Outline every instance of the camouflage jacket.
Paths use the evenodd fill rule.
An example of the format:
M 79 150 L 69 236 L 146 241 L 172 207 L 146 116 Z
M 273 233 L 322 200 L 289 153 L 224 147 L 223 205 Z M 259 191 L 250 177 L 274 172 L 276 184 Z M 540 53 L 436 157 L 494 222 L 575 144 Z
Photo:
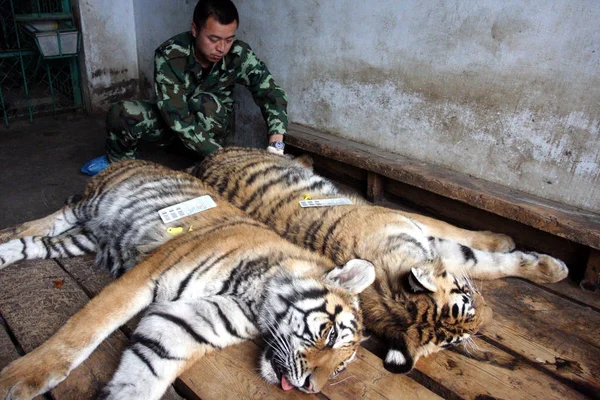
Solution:
M 249 89 L 267 124 L 269 135 L 286 133 L 288 124 L 287 113 L 287 93 L 278 86 L 264 63 L 258 59 L 247 43 L 236 39 L 229 52 L 218 62 L 214 64 L 209 74 L 202 78 L 202 67 L 195 59 L 194 39 L 190 31 L 175 36 L 158 47 L 155 53 L 155 90 L 158 108 L 169 127 L 180 134 L 194 133 L 198 137 L 203 137 L 202 126 L 198 125 L 190 105 L 196 95 L 205 92 L 214 94 L 231 112 L 233 104 L 232 94 L 234 83 L 242 84 Z

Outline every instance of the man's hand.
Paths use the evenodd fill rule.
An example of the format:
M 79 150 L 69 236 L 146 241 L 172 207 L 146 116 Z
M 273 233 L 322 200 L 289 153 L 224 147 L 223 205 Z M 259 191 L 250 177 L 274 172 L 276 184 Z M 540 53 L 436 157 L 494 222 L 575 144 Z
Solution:
M 283 155 L 284 155 L 283 142 L 284 136 L 281 134 L 274 134 L 269 137 L 269 146 L 267 147 L 267 151 L 272 154 Z M 280 144 L 281 148 L 274 146 L 274 143 Z
M 284 150 L 282 149 L 277 149 L 274 147 L 269 145 L 268 147 L 267 145 L 267 151 L 272 154 L 283 155 L 284 155 Z

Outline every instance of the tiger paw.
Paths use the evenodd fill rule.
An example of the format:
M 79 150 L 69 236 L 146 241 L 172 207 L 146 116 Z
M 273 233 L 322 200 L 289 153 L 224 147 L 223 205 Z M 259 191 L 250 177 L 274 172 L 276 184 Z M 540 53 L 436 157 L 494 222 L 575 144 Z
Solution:
M 525 271 L 522 277 L 530 280 L 536 283 L 555 283 L 560 281 L 568 276 L 568 269 L 565 263 L 560 260 L 545 254 L 529 253 L 527 258 L 534 258 L 531 261 L 523 263 Z
M 45 363 L 29 354 L 11 363 L 0 372 L 0 399 L 7 399 L 18 400 L 31 399 L 38 395 L 46 392 L 57 385 L 66 378 L 67 373 L 59 370 L 67 371 L 59 366 L 60 361 L 54 360 L 50 363 Z
M 504 234 L 488 231 L 480 231 L 476 233 L 477 237 L 473 240 L 472 247 L 477 249 L 490 252 L 497 252 L 504 253 L 509 252 L 515 249 L 515 243 L 513 239 L 509 236 Z

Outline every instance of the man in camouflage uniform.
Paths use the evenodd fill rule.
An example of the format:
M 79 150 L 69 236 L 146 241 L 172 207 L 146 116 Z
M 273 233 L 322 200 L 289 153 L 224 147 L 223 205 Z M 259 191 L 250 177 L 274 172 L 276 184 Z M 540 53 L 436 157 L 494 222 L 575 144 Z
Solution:
M 235 83 L 242 84 L 249 89 L 267 124 L 270 144 L 268 148 L 271 152 L 283 154 L 283 137 L 287 129 L 287 94 L 275 82 L 265 64 L 259 60 L 247 44 L 234 38 L 240 21 L 237 11 L 231 0 L 200 0 L 196 6 L 191 31 L 177 35 L 159 46 L 155 53 L 155 86 L 156 102 L 142 101 L 123 101 L 112 105 L 107 116 L 107 128 L 106 155 L 91 160 L 81 170 L 88 175 L 94 175 L 111 163 L 126 158 L 135 158 L 138 141 L 143 140 L 166 143 L 176 136 L 189 149 L 201 155 L 207 155 L 221 146 L 232 128 L 233 116 L 233 106 L 232 91 Z

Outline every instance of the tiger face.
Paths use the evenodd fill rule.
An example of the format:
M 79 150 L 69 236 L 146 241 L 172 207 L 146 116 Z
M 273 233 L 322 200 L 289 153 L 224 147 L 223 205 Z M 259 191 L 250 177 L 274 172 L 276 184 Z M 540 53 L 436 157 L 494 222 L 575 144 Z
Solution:
M 465 276 L 458 277 L 445 271 L 434 277 L 435 287 L 425 287 L 421 284 L 414 285 L 415 276 L 421 273 L 413 267 L 408 278 L 413 291 L 417 293 L 423 291 L 423 295 L 431 297 L 440 313 L 436 316 L 432 314 L 436 337 L 435 343 L 443 347 L 447 347 L 460 343 L 469 338 L 479 330 L 483 324 L 491 319 L 492 311 L 486 305 L 483 297 L 476 289 L 469 278 Z M 423 281 L 427 279 L 421 275 L 419 279 Z
M 363 296 L 363 306 L 366 325 L 374 328 L 374 332 L 388 342 L 389 348 L 384 363 L 385 368 L 394 373 L 405 373 L 410 371 L 418 359 L 448 347 L 466 342 L 470 343 L 471 338 L 492 316 L 492 312 L 466 275 L 458 277 L 446 271 L 436 272 L 428 269 L 412 268 L 410 273 L 400 278 L 401 290 L 389 292 L 387 296 Z
M 362 340 L 363 322 L 359 309 L 358 292 L 345 286 L 354 278 L 348 276 L 328 280 L 324 283 L 313 280 L 305 280 L 293 285 L 279 283 L 279 287 L 270 287 L 275 295 L 270 295 L 265 304 L 267 318 L 261 318 L 258 324 L 266 344 L 260 360 L 261 374 L 267 382 L 280 385 L 286 391 L 295 388 L 308 393 L 318 393 L 329 379 L 342 372 L 355 356 L 359 345 Z M 361 290 L 374 280 L 375 274 L 373 265 L 363 260 L 354 260 L 347 264 L 355 263 L 356 274 L 367 275 L 362 279 Z M 360 268 L 358 261 L 367 266 Z M 328 276 L 337 271 L 337 267 Z

